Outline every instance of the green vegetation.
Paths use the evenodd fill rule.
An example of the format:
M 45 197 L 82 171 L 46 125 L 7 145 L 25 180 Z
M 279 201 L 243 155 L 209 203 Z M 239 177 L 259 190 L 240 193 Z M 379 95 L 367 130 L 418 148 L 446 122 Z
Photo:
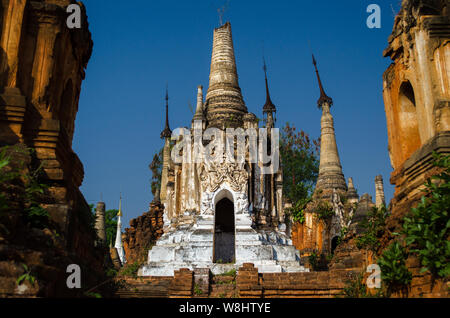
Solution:
M 286 209 L 286 212 L 292 216 L 294 221 L 303 224 L 305 221 L 305 210 L 308 203 L 311 202 L 311 197 L 306 197 L 308 198 L 302 198 L 297 201 L 291 208 Z
M 117 216 L 118 210 L 116 209 L 109 209 L 111 210 L 106 210 L 105 215 L 105 221 L 106 241 L 109 242 L 114 242 L 116 236 L 117 228 Z
M 333 208 L 329 202 L 323 200 L 319 200 L 314 211 L 316 216 L 318 220 L 325 221 L 331 219 L 331 218 L 335 213 L 333 209 Z
M 375 252 L 380 246 L 379 239 L 383 233 L 385 228 L 385 222 L 387 217 L 389 213 L 384 205 L 379 208 L 373 207 L 371 211 L 369 211 L 366 219 L 361 222 L 361 226 L 365 232 L 356 239 L 356 244 L 359 249 L 363 249 L 363 248 L 371 250 Z
M 449 238 L 450 220 L 449 216 L 450 206 L 450 155 L 445 156 L 433 154 L 435 160 L 434 165 L 444 169 L 439 175 L 434 176 L 427 180 L 426 187 L 427 197 L 423 196 L 418 206 L 412 209 L 410 214 L 404 218 L 403 231 L 405 237 L 406 244 L 409 248 L 409 252 L 418 255 L 423 267 L 422 272 L 429 271 L 435 276 L 444 278 L 450 276 L 450 242 Z
M 404 291 L 411 282 L 412 276 L 406 265 L 406 260 L 410 254 L 418 257 L 423 267 L 421 272 L 429 271 L 434 277 L 447 278 L 450 274 L 450 235 L 449 231 L 450 225 L 449 213 L 450 207 L 450 156 L 438 155 L 434 153 L 434 165 L 442 169 L 441 173 L 428 179 L 425 185 L 425 194 L 416 208 L 411 209 L 410 213 L 403 219 L 403 225 L 401 233 L 393 233 L 399 236 L 399 239 L 389 245 L 383 252 L 377 262 L 381 269 L 381 276 L 387 295 L 399 291 Z M 367 220 L 363 225 L 366 231 L 363 235 L 357 238 L 357 247 L 362 248 L 367 248 L 377 252 L 380 246 L 379 240 L 384 231 L 386 218 L 388 214 L 384 206 L 380 209 L 372 209 Z
M 280 147 L 281 167 L 283 170 L 283 194 L 292 204 L 292 208 L 287 211 L 295 221 L 304 222 L 304 210 L 307 204 L 311 201 L 311 197 L 318 174 L 319 162 L 318 156 L 320 144 L 318 140 L 311 140 L 306 132 L 300 131 L 296 131 L 296 128 L 288 123 L 286 123 L 281 132 L 280 137 Z
M 133 262 L 135 263 L 125 265 L 121 270 L 120 273 L 123 276 L 129 276 L 135 278 L 137 278 L 137 274 L 141 264 L 137 262 Z
M 19 285 L 24 281 L 28 281 L 33 286 L 36 280 L 35 275 L 34 277 L 31 273 L 31 271 L 26 264 L 22 264 L 23 268 L 24 268 L 25 272 L 23 275 L 19 276 L 17 280 L 16 281 L 17 285 Z
M 49 226 L 49 216 L 48 211 L 41 206 L 42 198 L 48 186 L 41 182 L 41 176 L 43 172 L 42 164 L 36 168 L 27 165 L 22 161 L 11 161 L 11 154 L 16 153 L 18 157 L 23 156 L 27 157 L 32 155 L 32 150 L 21 145 L 3 147 L 0 152 L 0 183 L 2 186 L 2 191 L 0 194 L 0 215 L 4 215 L 10 212 L 12 208 L 5 192 L 12 190 L 14 191 L 13 200 L 22 204 L 22 216 L 24 221 L 32 227 L 43 229 Z M 16 187 L 23 188 L 23 191 L 17 191 Z M 7 232 L 6 226 L 2 225 L 1 228 Z
M 411 283 L 412 278 L 412 274 L 408 270 L 405 264 L 405 261 L 407 257 L 407 253 L 404 247 L 397 241 L 395 241 L 385 250 L 377 262 L 380 267 L 381 271 L 381 278 L 383 282 L 387 286 L 388 293 L 401 290 Z
M 118 210 L 116 209 L 105 210 L 105 224 L 106 238 L 106 242 L 114 242 L 116 234 L 117 228 L 117 216 Z M 95 213 L 96 213 L 94 204 L 89 204 L 94 219 L 95 221 Z
M 194 294 L 198 296 L 202 295 L 203 293 L 203 292 L 200 288 L 198 284 L 195 284 L 194 287 Z
M 106 276 L 110 278 L 111 278 L 115 277 L 118 273 L 118 271 L 116 269 L 112 268 L 107 268 L 105 272 Z
M 340 234 L 338 238 L 337 245 L 337 246 L 342 243 L 342 242 L 345 237 L 345 236 L 348 232 L 348 227 L 345 227 L 340 230 Z
M 376 298 L 385 297 L 381 288 L 374 294 L 369 293 L 366 285 L 364 281 L 364 273 L 360 273 L 355 279 L 348 280 L 342 292 L 339 296 L 346 298 Z
M 316 252 L 312 252 L 308 257 L 308 263 L 310 264 L 311 268 L 313 271 L 317 271 L 319 268 L 319 263 L 320 257 Z
M 93 292 L 85 292 L 84 295 L 85 297 L 92 298 L 102 298 L 101 294 Z
M 236 273 L 237 273 L 236 269 L 233 269 L 229 270 L 229 271 L 222 274 L 219 276 L 229 276 L 236 277 Z
M 163 158 L 163 148 L 161 148 L 159 152 L 155 154 L 152 161 L 149 166 L 150 169 L 152 173 L 151 186 L 151 191 L 154 197 L 158 189 L 160 189 L 161 185 L 162 172 Z

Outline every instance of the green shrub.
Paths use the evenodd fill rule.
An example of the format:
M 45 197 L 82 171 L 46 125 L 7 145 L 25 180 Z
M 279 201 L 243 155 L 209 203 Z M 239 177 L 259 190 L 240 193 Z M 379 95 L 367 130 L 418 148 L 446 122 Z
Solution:
M 118 272 L 116 269 L 112 268 L 108 268 L 105 272 L 106 276 L 110 278 L 112 278 L 116 276 Z
M 320 200 L 317 205 L 315 211 L 314 211 L 318 220 L 326 221 L 327 220 L 331 219 L 331 218 L 335 213 L 333 209 L 333 208 L 329 202 L 322 200 Z
M 412 209 L 410 214 L 404 218 L 403 233 L 406 238 L 406 243 L 409 248 L 409 252 L 417 254 L 423 267 L 421 272 L 430 271 L 434 276 L 445 277 L 450 276 L 450 243 L 449 238 L 450 220 L 449 216 L 450 204 L 450 156 L 445 156 L 433 154 L 436 166 L 444 168 L 443 172 L 429 179 L 425 185 L 428 197 L 423 196 L 418 206 Z
M 311 255 L 308 256 L 308 261 L 313 271 L 317 271 L 319 267 L 319 256 L 316 252 L 312 252 Z
M 24 281 L 28 281 L 33 286 L 36 280 L 35 276 L 31 274 L 31 271 L 26 264 L 22 264 L 23 267 L 25 271 L 25 273 L 19 277 L 18 278 L 16 281 L 16 284 L 19 285 Z
M 12 187 L 13 183 L 22 182 L 24 189 L 23 193 L 17 191 L 17 201 L 23 202 L 23 217 L 26 223 L 33 227 L 42 228 L 48 227 L 49 223 L 49 213 L 40 204 L 45 191 L 49 187 L 45 184 L 40 182 L 41 176 L 43 174 L 42 163 L 38 168 L 28 167 L 22 162 L 11 162 L 11 156 L 7 153 L 14 153 L 23 154 L 31 156 L 34 150 L 27 148 L 20 144 L 13 146 L 4 146 L 0 152 L 0 181 L 5 189 Z M 10 207 L 9 207 L 6 196 L 0 192 L 0 213 L 6 213 Z
M 135 263 L 125 265 L 122 269 L 120 273 L 121 275 L 126 276 L 130 276 L 134 278 L 137 278 L 137 274 L 139 269 L 141 265 L 137 262 L 133 262 Z
M 379 298 L 384 296 L 382 289 L 377 290 L 377 292 L 373 294 L 368 292 L 368 289 L 364 281 L 364 273 L 360 273 L 356 278 L 348 280 L 345 285 L 343 290 L 339 296 L 346 298 Z
M 336 247 L 337 246 L 342 243 L 343 239 L 344 241 L 345 236 L 348 232 L 348 227 L 344 227 L 342 228 L 341 228 L 339 237 L 338 238 L 337 243 Z
M 375 251 L 379 248 L 380 244 L 379 239 L 383 233 L 385 228 L 385 222 L 389 213 L 384 205 L 379 208 L 374 207 L 368 214 L 366 219 L 361 222 L 361 226 L 364 230 L 363 234 L 357 237 L 356 244 L 359 249 L 365 248 L 370 250 Z
M 287 213 L 292 216 L 294 221 L 303 224 L 305 220 L 305 209 L 308 203 L 311 202 L 311 197 L 307 197 L 299 200 L 290 208 L 286 209 Z
M 233 269 L 229 270 L 229 271 L 222 274 L 220 275 L 223 276 L 230 276 L 235 277 L 236 275 L 236 269 Z
M 385 250 L 377 262 L 380 267 L 381 271 L 381 279 L 385 284 L 389 292 L 396 291 L 400 290 L 409 285 L 412 279 L 412 274 L 408 270 L 405 263 L 407 257 L 407 253 L 404 247 L 397 241 L 395 241 Z
M 100 293 L 90 292 L 85 292 L 84 295 L 85 297 L 90 298 L 102 298 L 101 294 Z
M 195 284 L 194 287 L 194 294 L 198 296 L 202 295 L 203 293 L 203 292 L 200 288 L 198 284 Z

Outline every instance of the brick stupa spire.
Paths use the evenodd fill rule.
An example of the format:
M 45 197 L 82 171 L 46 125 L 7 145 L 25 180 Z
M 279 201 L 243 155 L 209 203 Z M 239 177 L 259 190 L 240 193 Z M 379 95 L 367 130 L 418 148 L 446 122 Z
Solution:
M 243 116 L 247 111 L 239 86 L 232 37 L 231 26 L 228 22 L 214 30 L 214 34 L 210 73 L 209 80 L 209 85 L 206 97 L 206 117 L 208 122 L 208 126 L 222 128 L 226 125 L 228 127 L 238 127 L 243 125 Z
M 335 189 L 341 193 L 347 193 L 347 185 L 343 174 L 337 147 L 334 126 L 333 118 L 330 112 L 330 108 L 333 102 L 331 98 L 327 96 L 324 90 L 317 67 L 317 63 L 313 54 L 313 63 L 317 75 L 320 91 L 320 97 L 318 101 L 318 106 L 322 108 L 321 127 L 321 136 L 320 159 L 319 174 L 316 186 L 316 194 L 319 189 L 323 191 L 323 195 L 329 197 L 332 193 L 333 189 Z

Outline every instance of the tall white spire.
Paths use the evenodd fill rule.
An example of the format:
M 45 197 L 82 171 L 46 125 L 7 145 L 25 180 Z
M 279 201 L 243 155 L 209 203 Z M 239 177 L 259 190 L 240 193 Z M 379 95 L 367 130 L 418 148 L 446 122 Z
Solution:
M 117 227 L 116 234 L 115 247 L 118 253 L 121 264 L 124 265 L 126 262 L 125 254 L 122 243 L 121 223 L 122 212 L 121 205 L 121 201 L 122 199 L 120 195 L 119 208 L 119 210 L 117 216 Z

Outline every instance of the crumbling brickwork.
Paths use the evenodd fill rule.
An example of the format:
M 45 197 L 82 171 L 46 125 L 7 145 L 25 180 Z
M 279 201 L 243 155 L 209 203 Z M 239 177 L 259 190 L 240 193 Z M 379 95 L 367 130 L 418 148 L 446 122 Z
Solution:
M 83 165 L 72 149 L 75 120 L 82 83 L 93 46 L 84 6 L 80 2 L 82 28 L 69 29 L 66 24 L 67 15 L 66 10 L 67 6 L 78 2 L 70 0 L 1 0 L 0 8 L 0 147 L 22 145 L 33 151 L 23 159 L 18 153 L 11 155 L 11 163 L 25 159 L 25 169 L 42 166 L 43 173 L 38 181 L 48 186 L 39 200 L 40 205 L 47 210 L 51 220 L 45 229 L 28 228 L 18 217 L 23 211 L 23 202 L 15 202 L 15 197 L 8 197 L 8 214 L 13 222 L 6 222 L 7 231 L 0 232 L 0 285 L 4 287 L 0 292 L 1 296 L 54 296 L 77 295 L 103 279 L 103 268 L 106 252 L 95 246 L 95 234 L 88 225 L 90 209 L 79 189 L 84 177 Z M 66 285 L 66 267 L 70 264 L 80 264 L 84 275 L 81 290 L 69 290 Z M 18 289 L 15 283 L 17 276 L 25 272 L 21 264 L 26 264 L 37 280 L 36 288 Z
M 151 202 L 150 207 L 150 211 L 137 218 L 130 220 L 130 228 L 126 228 L 123 243 L 127 261 L 130 264 L 137 262 L 141 264 L 147 261 L 148 255 L 148 251 L 156 241 L 163 233 L 163 218 L 164 206 L 160 203 Z

